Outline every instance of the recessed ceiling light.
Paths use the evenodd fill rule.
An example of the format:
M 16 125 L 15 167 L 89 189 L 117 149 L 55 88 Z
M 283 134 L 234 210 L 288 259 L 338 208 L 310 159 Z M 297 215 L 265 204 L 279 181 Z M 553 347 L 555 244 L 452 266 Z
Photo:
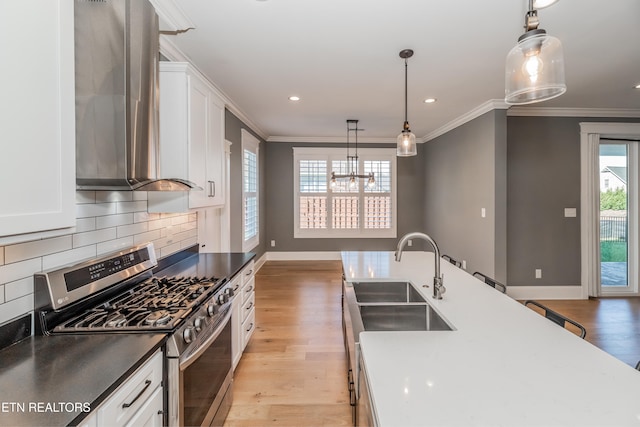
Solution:
M 291 101 L 299 101 L 300 99 L 300 97 L 296 96 L 290 96 L 288 99 Z
M 437 101 L 437 99 L 435 98 L 428 98 L 424 100 L 424 103 L 433 103 Z
M 539 9 L 548 7 L 556 3 L 559 0 L 534 0 L 533 5 L 534 9 Z
M 636 84 L 638 85 L 635 85 L 635 89 L 640 89 L 640 84 Z

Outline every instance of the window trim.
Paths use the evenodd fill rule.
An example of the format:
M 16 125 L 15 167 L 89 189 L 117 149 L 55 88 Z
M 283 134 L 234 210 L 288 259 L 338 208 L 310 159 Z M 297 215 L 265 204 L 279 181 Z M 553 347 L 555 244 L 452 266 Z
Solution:
M 241 142 L 242 196 L 242 248 L 243 252 L 249 252 L 259 245 L 260 241 L 260 171 L 259 140 L 245 129 L 241 129 Z M 255 220 L 257 225 L 256 235 L 248 239 L 245 239 L 246 227 L 246 218 L 245 218 L 247 194 L 245 192 L 244 181 L 245 183 L 245 161 L 244 152 L 249 151 L 255 153 L 256 157 L 256 192 L 255 194 L 257 207 Z
M 346 148 L 338 147 L 293 147 L 294 155 L 293 167 L 294 181 L 293 190 L 294 238 L 397 238 L 397 161 L 395 148 L 358 148 L 360 170 L 363 170 L 364 161 L 377 160 L 383 160 L 390 161 L 391 171 L 391 192 L 390 192 L 392 208 L 391 229 L 365 229 L 362 221 L 358 230 L 348 229 L 300 229 L 300 197 L 306 193 L 300 193 L 300 160 L 327 160 L 327 216 L 331 215 L 331 192 L 328 188 L 331 171 L 331 161 L 336 160 L 346 160 Z M 377 193 L 367 193 L 362 190 L 362 184 L 357 195 L 362 202 L 367 195 Z M 349 193 L 335 193 L 340 195 L 351 194 Z M 308 193 L 311 195 L 320 193 Z

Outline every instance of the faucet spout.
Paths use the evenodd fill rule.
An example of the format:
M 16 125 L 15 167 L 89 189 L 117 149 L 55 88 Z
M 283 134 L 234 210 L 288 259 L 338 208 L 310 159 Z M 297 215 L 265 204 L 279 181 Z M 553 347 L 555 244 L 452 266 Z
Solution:
M 404 248 L 409 240 L 414 239 L 420 239 L 428 242 L 433 247 L 435 255 L 435 273 L 433 283 L 433 297 L 436 299 L 442 299 L 442 295 L 447 291 L 443 284 L 443 278 L 440 271 L 440 263 L 441 257 L 439 248 L 435 241 L 429 236 L 423 233 L 417 232 L 412 232 L 405 235 L 399 240 L 395 254 L 395 259 L 398 263 L 401 259 Z

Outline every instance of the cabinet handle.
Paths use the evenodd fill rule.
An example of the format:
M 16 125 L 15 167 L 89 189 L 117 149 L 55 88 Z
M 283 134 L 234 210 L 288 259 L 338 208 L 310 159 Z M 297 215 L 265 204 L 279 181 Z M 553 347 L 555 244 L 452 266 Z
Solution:
M 253 302 L 251 302 L 246 309 L 247 310 L 251 310 L 251 309 L 253 306 Z
M 253 287 L 251 286 L 248 288 L 247 288 L 245 292 L 248 293 L 250 293 L 253 289 Z
M 151 380 L 147 380 L 145 381 L 145 385 L 143 388 L 130 403 L 125 403 L 122 405 L 122 409 L 131 407 L 142 395 L 148 389 L 152 382 Z
M 208 181 L 209 185 L 209 193 L 208 197 L 215 197 L 216 193 L 216 190 L 215 181 Z
M 254 323 L 252 323 L 250 324 L 248 329 L 246 329 L 246 333 L 247 332 L 251 331 L 254 325 Z
M 235 292 L 239 289 L 240 285 L 238 283 L 233 289 L 234 293 Z
M 246 276 L 250 276 L 253 272 L 252 268 L 251 270 L 249 270 L 246 274 Z

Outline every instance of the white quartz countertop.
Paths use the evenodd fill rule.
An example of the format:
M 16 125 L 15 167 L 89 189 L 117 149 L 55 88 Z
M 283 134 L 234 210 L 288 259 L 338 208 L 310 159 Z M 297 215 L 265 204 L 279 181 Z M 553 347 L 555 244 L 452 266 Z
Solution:
M 380 426 L 640 426 L 640 373 L 622 362 L 507 296 L 476 279 L 468 273 L 446 262 L 441 263 L 446 291 L 442 300 L 433 300 L 431 286 L 434 273 L 434 255 L 430 252 L 404 252 L 401 263 L 395 262 L 393 252 L 341 252 L 346 281 L 403 280 L 412 282 L 424 295 L 429 303 L 454 327 L 454 331 L 402 332 L 363 332 L 360 336 L 360 344 L 375 413 Z M 428 282 L 429 288 L 421 287 Z

